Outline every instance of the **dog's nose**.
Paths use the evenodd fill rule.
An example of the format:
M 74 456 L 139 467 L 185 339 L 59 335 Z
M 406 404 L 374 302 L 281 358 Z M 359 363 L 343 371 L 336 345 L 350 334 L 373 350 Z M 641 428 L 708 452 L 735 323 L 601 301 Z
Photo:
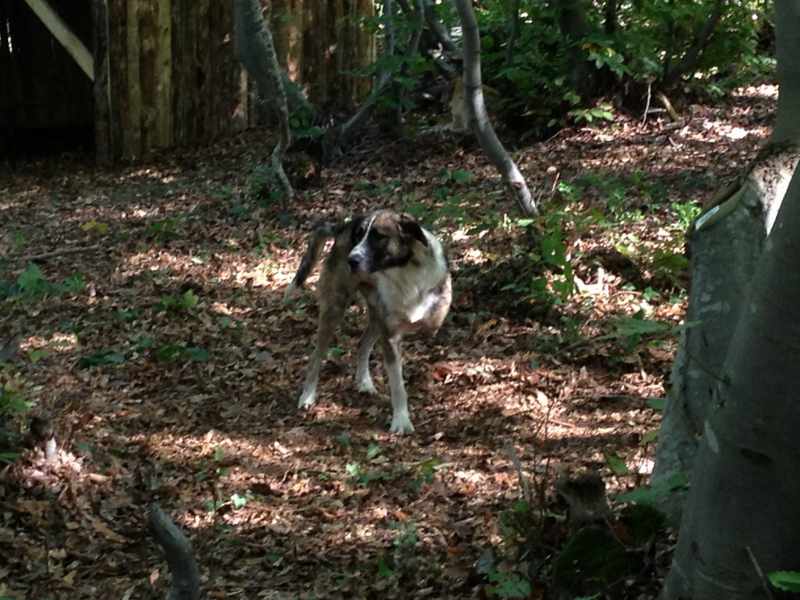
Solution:
M 351 256 L 349 257 L 348 258 L 348 264 L 352 272 L 353 271 L 357 271 L 359 267 L 360 263 L 360 261 L 357 257 Z

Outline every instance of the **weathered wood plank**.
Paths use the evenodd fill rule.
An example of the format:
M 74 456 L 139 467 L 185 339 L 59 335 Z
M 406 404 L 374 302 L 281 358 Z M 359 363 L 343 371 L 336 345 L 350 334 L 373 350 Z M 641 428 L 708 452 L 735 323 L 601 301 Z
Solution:
M 105 0 L 92 0 L 93 29 L 94 33 L 93 40 L 95 63 L 95 77 L 93 91 L 95 106 L 95 155 L 98 163 L 109 163 L 112 159 L 112 146 L 111 103 L 109 69 L 109 36 L 108 7 Z
M 139 157 L 142 152 L 142 93 L 140 75 L 140 65 L 141 55 L 139 21 L 139 0 L 127 0 L 127 26 L 126 30 L 127 36 L 127 71 L 128 123 L 123 126 L 125 140 L 123 153 L 127 156 L 134 158 Z
M 157 144 L 162 147 L 169 147 L 173 141 L 173 135 L 172 124 L 173 120 L 172 93 L 172 0 L 158 0 L 157 24 L 156 77 L 157 78 L 156 91 L 157 98 L 156 103 L 157 110 L 156 119 L 156 136 Z

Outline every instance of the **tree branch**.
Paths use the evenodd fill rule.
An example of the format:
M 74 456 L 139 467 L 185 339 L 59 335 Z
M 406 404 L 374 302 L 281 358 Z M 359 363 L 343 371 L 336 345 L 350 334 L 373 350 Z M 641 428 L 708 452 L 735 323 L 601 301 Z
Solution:
M 454 0 L 461 20 L 464 44 L 464 58 L 463 73 L 465 100 L 470 127 L 490 161 L 495 165 L 509 188 L 513 193 L 520 209 L 525 215 L 537 215 L 538 211 L 523 175 L 498 138 L 490 121 L 485 107 L 481 74 L 480 41 L 478 26 L 472 6 L 472 0 Z
M 283 156 L 292 143 L 287 97 L 281 76 L 281 69 L 278 62 L 271 33 L 263 18 L 259 0 L 234 0 L 234 27 L 237 53 L 241 63 L 255 81 L 261 98 L 272 100 L 271 105 L 278 121 L 280 138 L 272 154 L 272 165 L 275 176 L 287 200 L 291 199 L 294 193 L 282 165 Z
M 676 84 L 679 79 L 695 70 L 703 53 L 708 46 L 715 31 L 724 14 L 727 2 L 724 0 L 717 0 L 712 11 L 701 30 L 697 33 L 692 44 L 686 52 L 680 62 L 673 67 L 667 67 L 663 81 L 662 86 L 666 89 Z
M 200 600 L 200 576 L 196 561 L 193 556 L 191 544 L 185 536 L 166 513 L 156 504 L 151 504 L 148 513 L 148 525 L 152 534 L 164 551 L 165 555 L 172 578 L 172 584 L 167 600 Z

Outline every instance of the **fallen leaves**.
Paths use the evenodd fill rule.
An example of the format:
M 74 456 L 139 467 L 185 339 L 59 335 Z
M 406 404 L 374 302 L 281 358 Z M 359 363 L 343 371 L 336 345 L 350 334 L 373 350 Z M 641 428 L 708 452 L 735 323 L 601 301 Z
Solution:
M 650 206 L 641 217 L 605 230 L 570 231 L 566 240 L 580 270 L 578 293 L 551 308 L 521 302 L 507 284 L 529 285 L 520 274 L 531 240 L 504 227 L 510 206 L 480 154 L 397 141 L 396 160 L 383 164 L 377 151 L 323 172 L 326 187 L 297 199 L 290 216 L 298 227 L 286 228 L 273 207 L 240 207 L 217 189 L 241 182 L 269 144 L 256 131 L 211 147 L 162 155 L 155 164 L 104 172 L 82 166 L 49 178 L 32 169 L 17 176 L 4 191 L 0 216 L 18 235 L 3 234 L 0 248 L 40 256 L 40 281 L 58 282 L 81 273 L 87 293 L 73 287 L 35 302 L 2 305 L 0 357 L 13 364 L 15 385 L 55 419 L 59 453 L 53 464 L 32 451 L 0 476 L 0 552 L 10 564 L 0 566 L 0 595 L 16 597 L 160 598 L 166 585 L 160 554 L 142 524 L 143 506 L 158 497 L 192 540 L 210 598 L 464 598 L 485 595 L 488 578 L 476 567 L 487 548 L 505 548 L 499 516 L 520 496 L 520 473 L 550 494 L 555 466 L 603 472 L 617 489 L 652 467 L 652 434 L 659 419 L 647 400 L 661 397 L 676 344 L 655 338 L 681 321 L 684 305 L 664 291 L 642 289 L 653 273 L 621 250 L 674 248 L 675 230 L 664 200 L 648 195 L 646 186 L 628 192 L 631 206 Z M 303 228 L 320 217 L 405 201 L 392 191 L 413 180 L 418 203 L 428 208 L 449 241 L 456 295 L 451 317 L 435 340 L 407 340 L 404 365 L 417 434 L 401 438 L 385 433 L 390 404 L 378 357 L 374 361 L 378 399 L 352 391 L 355 347 L 363 316 L 351 311 L 323 374 L 318 406 L 310 413 L 297 413 L 294 402 L 315 328 L 316 305 L 303 293 L 287 308 L 281 298 L 306 242 Z M 582 173 L 633 170 L 681 190 L 683 173 L 718 181 L 736 170 L 736 164 L 720 164 L 718 142 L 734 139 L 744 155 L 753 153 L 757 141 L 736 123 L 738 109 L 697 107 L 694 119 L 665 133 L 679 145 L 650 141 L 662 125 L 620 120 L 602 129 L 581 129 L 521 151 L 528 173 L 556 173 L 563 183 Z M 576 200 L 584 214 L 605 209 L 603 191 L 588 185 Z M 83 190 L 76 203 L 48 201 L 64 188 Z M 462 198 L 463 214 L 453 219 L 442 208 L 449 197 Z M 0 280 L 15 281 L 28 265 L 18 264 L 0 272 Z M 548 581 L 531 581 L 530 598 L 543 598 Z M 509 444 L 518 450 L 519 472 L 503 451 Z M 470 183 L 441 178 L 468 168 Z M 493 214 L 502 225 L 472 228 Z M 693 199 L 711 193 L 713 185 L 690 190 Z M 413 170 L 399 156 L 414 156 Z M 103 251 L 77 251 L 91 243 Z

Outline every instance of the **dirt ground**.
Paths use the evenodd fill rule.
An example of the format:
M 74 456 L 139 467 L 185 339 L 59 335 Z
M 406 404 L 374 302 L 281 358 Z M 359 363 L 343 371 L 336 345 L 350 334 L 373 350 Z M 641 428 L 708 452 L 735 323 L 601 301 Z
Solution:
M 747 165 L 769 132 L 775 87 L 743 88 L 723 106 L 686 106 L 680 123 L 619 115 L 613 123 L 564 130 L 549 140 L 514 151 L 545 212 L 568 215 L 562 241 L 579 280 L 575 294 L 547 303 L 529 289 L 532 278 L 558 279 L 557 269 L 541 273 L 531 256 L 539 235 L 520 218 L 476 145 L 431 134 L 414 142 L 365 138 L 343 162 L 321 171 L 321 185 L 302 192 L 288 208 L 258 197 L 258 166 L 272 148 L 264 133 L 255 130 L 201 149 L 178 149 L 133 165 L 99 170 L 82 159 L 66 157 L 20 165 L 14 174 L 0 170 L 0 346 L 8 350 L 0 383 L 33 403 L 33 413 L 55 432 L 58 456 L 48 463 L 37 448 L 0 470 L 0 596 L 16 599 L 163 598 L 170 579 L 166 565 L 146 526 L 147 506 L 157 501 L 192 540 L 208 598 L 480 598 L 501 596 L 488 572 L 517 572 L 530 580 L 529 598 L 550 598 L 546 548 L 559 539 L 533 541 L 504 517 L 523 498 L 536 520 L 564 518 L 553 488 L 558 476 L 587 472 L 601 474 L 611 495 L 646 482 L 652 466 L 658 399 L 663 398 L 687 295 L 685 265 L 663 269 L 658 260 L 683 251 L 683 211 L 703 202 Z M 415 435 L 388 435 L 389 401 L 360 395 L 353 388 L 354 352 L 364 315 L 353 309 L 322 373 L 318 406 L 304 414 L 294 406 L 315 329 L 316 306 L 311 291 L 284 306 L 281 293 L 295 271 L 312 222 L 378 205 L 419 211 L 447 243 L 455 283 L 452 313 L 435 339 L 410 338 L 405 345 L 405 370 Z M 669 558 L 662 554 L 617 597 L 650 598 Z M 620 329 L 632 319 L 664 325 L 651 331 Z M 378 355 L 372 369 L 379 389 L 386 390 Z M 25 429 L 21 418 L 7 424 Z

